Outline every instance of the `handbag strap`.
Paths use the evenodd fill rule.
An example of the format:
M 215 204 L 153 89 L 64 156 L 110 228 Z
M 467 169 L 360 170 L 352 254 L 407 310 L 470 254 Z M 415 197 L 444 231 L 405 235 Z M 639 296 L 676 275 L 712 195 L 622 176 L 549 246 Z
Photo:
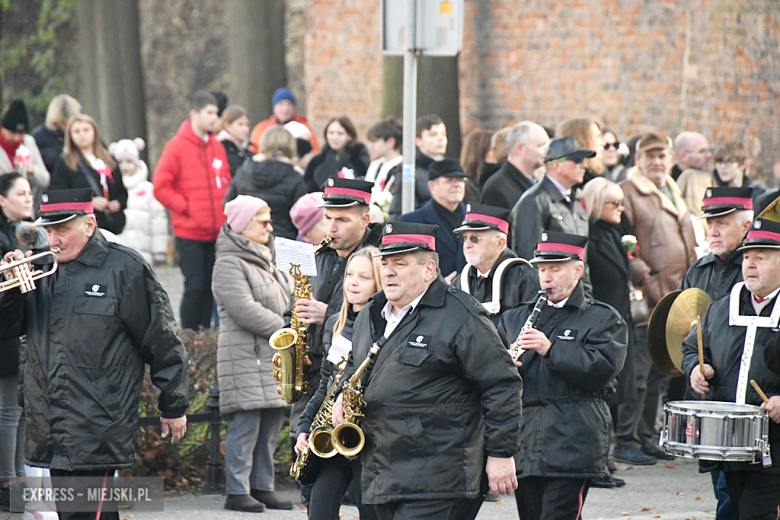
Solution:
M 84 159 L 81 159 L 78 164 L 78 168 L 80 172 L 84 175 L 90 186 L 92 190 L 95 197 L 103 197 L 103 190 L 98 184 L 95 178 L 91 174 L 88 168 Z

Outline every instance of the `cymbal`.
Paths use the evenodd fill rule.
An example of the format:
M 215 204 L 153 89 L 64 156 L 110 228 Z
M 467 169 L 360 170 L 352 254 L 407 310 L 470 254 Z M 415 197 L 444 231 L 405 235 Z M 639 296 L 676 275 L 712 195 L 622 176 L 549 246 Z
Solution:
M 669 311 L 666 324 L 666 339 L 669 356 L 677 370 L 681 369 L 682 361 L 682 342 L 692 329 L 697 317 L 703 317 L 713 301 L 708 294 L 699 288 L 691 288 L 684 291 L 676 298 Z
M 666 375 L 673 376 L 682 374 L 677 368 L 669 355 L 667 347 L 667 318 L 670 310 L 674 302 L 683 291 L 671 291 L 657 303 L 650 317 L 647 330 L 648 346 L 650 357 L 653 364 L 660 372 Z
M 760 218 L 776 222 L 780 222 L 780 197 L 778 197 L 763 210 L 756 218 Z

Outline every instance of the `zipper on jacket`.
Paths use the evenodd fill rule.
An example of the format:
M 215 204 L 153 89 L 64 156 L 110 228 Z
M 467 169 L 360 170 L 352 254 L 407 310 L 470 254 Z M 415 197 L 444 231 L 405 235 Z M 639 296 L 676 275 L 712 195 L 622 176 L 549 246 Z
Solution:
M 207 183 L 209 190 L 211 211 L 212 213 L 212 220 L 213 228 L 217 228 L 217 221 L 215 205 L 214 204 L 213 191 L 210 179 L 209 169 L 210 171 L 211 167 L 208 161 L 208 142 L 205 142 L 204 145 L 203 152 L 205 160 L 206 168 Z M 209 136 L 209 140 L 212 138 Z

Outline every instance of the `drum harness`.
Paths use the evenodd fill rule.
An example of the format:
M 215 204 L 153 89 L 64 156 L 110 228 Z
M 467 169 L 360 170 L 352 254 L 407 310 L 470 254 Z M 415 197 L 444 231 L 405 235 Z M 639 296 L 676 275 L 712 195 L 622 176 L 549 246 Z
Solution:
M 501 290 L 503 274 L 510 265 L 521 262 L 531 265 L 530 262 L 522 258 L 508 258 L 498 265 L 493 275 L 492 286 L 492 300 L 488 302 L 480 302 L 490 315 L 494 315 L 500 312 L 501 304 L 500 305 Z M 468 294 L 470 294 L 469 281 L 469 274 L 471 265 L 467 264 L 462 270 L 460 288 Z

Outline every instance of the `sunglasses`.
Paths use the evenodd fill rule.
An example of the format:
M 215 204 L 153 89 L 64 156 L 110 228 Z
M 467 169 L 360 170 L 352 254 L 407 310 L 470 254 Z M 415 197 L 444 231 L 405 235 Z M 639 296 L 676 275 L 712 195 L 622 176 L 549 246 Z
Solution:
M 262 220 L 252 219 L 256 222 L 266 228 L 272 227 L 273 225 L 273 221 L 271 220 Z
M 624 207 L 624 201 L 622 200 L 615 200 L 613 201 L 608 201 L 604 204 L 609 204 L 614 206 L 615 208 Z
M 560 162 L 567 161 L 567 160 L 572 162 L 575 164 L 580 164 L 584 162 L 586 158 L 581 158 L 577 159 L 569 157 L 565 157 L 557 159 L 548 162 L 553 162 L 557 161 Z
M 606 150 L 613 148 L 617 150 L 620 145 L 619 141 L 614 143 L 605 143 L 604 148 Z
M 464 242 L 470 242 L 474 244 L 478 244 L 479 242 L 483 240 L 494 239 L 499 238 L 495 236 L 484 236 L 480 237 L 475 235 L 471 235 L 469 236 L 464 236 Z

